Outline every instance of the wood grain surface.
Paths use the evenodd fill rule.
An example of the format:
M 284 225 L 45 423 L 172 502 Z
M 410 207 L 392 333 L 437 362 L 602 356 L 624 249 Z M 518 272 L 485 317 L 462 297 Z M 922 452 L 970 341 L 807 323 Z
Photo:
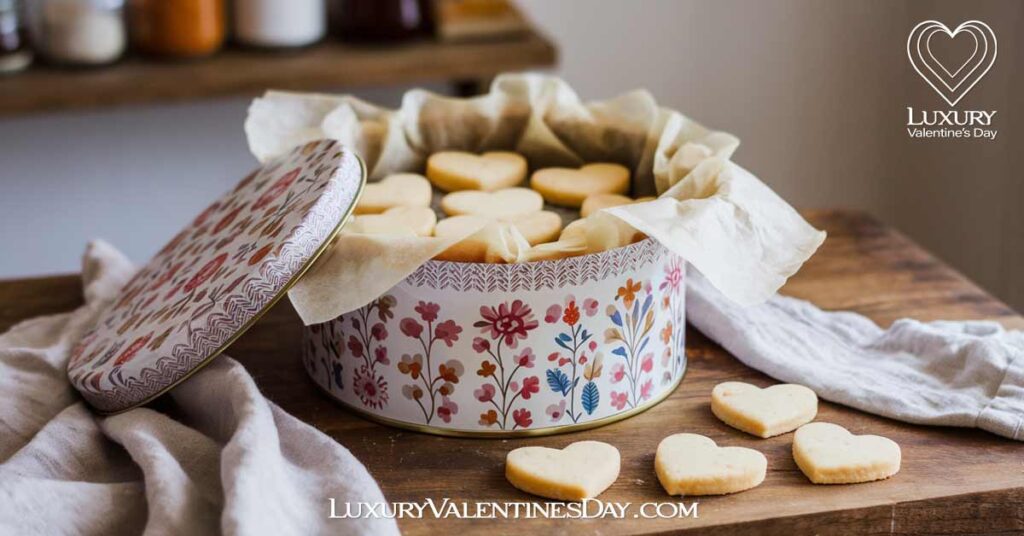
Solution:
M 364 462 L 390 501 L 442 501 L 530 501 L 535 499 L 509 486 L 503 478 L 503 459 L 508 450 L 525 445 L 560 447 L 582 439 L 606 441 L 620 448 L 623 462 L 620 478 L 599 499 L 634 503 L 623 520 L 513 520 L 405 519 L 398 521 L 405 534 L 546 534 L 695 532 L 702 534 L 1024 534 L 1024 444 L 975 430 L 913 426 L 823 402 L 817 420 L 839 423 L 854 432 L 885 435 L 902 445 L 903 470 L 890 480 L 858 485 L 816 486 L 809 483 L 795 465 L 790 454 L 792 434 L 765 440 L 750 437 L 715 420 L 707 403 L 712 386 L 724 380 L 741 380 L 764 386 L 774 381 L 745 366 L 691 328 L 687 333 L 688 374 L 680 386 L 665 402 L 634 418 L 594 430 L 544 438 L 513 440 L 450 439 L 391 429 L 352 415 L 316 390 L 299 363 L 300 322 L 285 301 L 228 351 L 251 371 L 265 394 L 286 410 L 338 440 Z M 818 211 L 806 213 L 811 221 L 831 234 L 822 249 L 784 289 L 784 293 L 808 299 L 825 308 L 856 310 L 885 325 L 904 315 L 921 319 L 995 319 L 1010 327 L 1024 328 L 1024 320 L 1013 311 L 897 233 L 860 212 Z M 690 504 L 694 499 L 669 498 L 661 489 L 653 472 L 653 450 L 664 436 L 682 431 L 704 434 L 723 444 L 757 448 L 769 458 L 769 473 L 761 487 L 736 495 L 698 498 L 698 519 L 633 519 L 641 503 L 668 501 Z M 0 282 L 0 330 L 21 318 L 70 309 L 80 302 L 77 279 L 70 277 Z
M 521 36 L 492 41 L 453 43 L 426 41 L 386 46 L 355 46 L 328 41 L 311 48 L 277 53 L 257 50 L 227 49 L 211 57 L 191 61 L 171 62 L 131 57 L 111 66 L 93 69 L 59 69 L 36 66 L 23 73 L 0 78 L 0 115 L 182 100 L 231 95 L 255 96 L 270 88 L 286 90 L 338 90 L 358 87 L 408 84 L 432 81 L 474 82 L 491 78 L 496 74 L 550 66 L 556 62 L 555 46 L 540 34 L 529 33 Z

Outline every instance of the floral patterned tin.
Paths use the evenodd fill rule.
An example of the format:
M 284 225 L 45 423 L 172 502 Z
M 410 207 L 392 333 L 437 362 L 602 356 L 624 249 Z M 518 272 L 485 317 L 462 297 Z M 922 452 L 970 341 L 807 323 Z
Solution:
M 607 424 L 645 410 L 669 395 L 685 373 L 685 262 L 654 240 L 647 239 L 628 246 L 604 252 L 553 261 L 513 264 L 488 264 L 429 261 L 372 303 L 328 322 L 307 327 L 303 344 L 303 364 L 314 382 L 337 401 L 369 417 L 396 426 L 445 435 L 504 436 L 557 433 Z
M 94 408 L 104 413 L 119 412 L 143 404 L 174 387 L 223 351 L 288 291 L 330 244 L 357 201 L 366 179 L 365 168 L 357 156 L 334 141 L 320 140 L 301 145 L 250 174 L 191 221 L 145 265 L 141 267 L 72 350 L 67 369 L 70 382 Z

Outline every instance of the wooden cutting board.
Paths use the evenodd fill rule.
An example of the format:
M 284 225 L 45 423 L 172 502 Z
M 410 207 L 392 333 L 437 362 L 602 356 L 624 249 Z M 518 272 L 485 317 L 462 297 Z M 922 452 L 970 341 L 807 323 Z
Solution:
M 881 434 L 898 442 L 903 450 L 903 470 L 891 480 L 859 485 L 814 486 L 800 472 L 790 456 L 792 434 L 765 440 L 753 438 L 723 425 L 710 413 L 708 398 L 713 385 L 725 380 L 741 380 L 764 386 L 774 381 L 742 364 L 691 328 L 687 334 L 688 373 L 681 386 L 666 401 L 639 416 L 595 430 L 537 439 L 497 440 L 442 438 L 387 428 L 352 415 L 318 392 L 306 377 L 299 360 L 300 322 L 285 301 L 228 351 L 251 371 L 265 394 L 284 409 L 335 438 L 363 462 L 378 481 L 389 501 L 513 501 L 535 500 L 509 486 L 502 477 L 505 452 L 525 444 L 559 447 L 584 439 L 606 441 L 620 448 L 623 464 L 619 479 L 600 500 L 633 503 L 624 519 L 578 520 L 522 519 L 515 520 L 403 519 L 398 523 L 405 534 L 456 532 L 462 534 L 645 533 L 692 531 L 702 534 L 909 533 L 980 534 L 1024 532 L 1024 444 L 975 430 L 913 426 L 822 402 L 817 420 L 839 423 L 855 433 Z M 921 319 L 995 319 L 1010 327 L 1024 329 L 1024 319 L 907 239 L 861 212 L 818 211 L 805 213 L 812 222 L 830 234 L 821 250 L 785 288 L 783 293 L 810 300 L 825 309 L 849 309 L 866 315 L 883 325 L 905 316 Z M 636 519 L 642 502 L 691 502 L 695 499 L 670 498 L 662 491 L 653 472 L 653 451 L 663 436 L 682 431 L 704 434 L 720 443 L 760 449 L 770 460 L 766 481 L 754 490 L 731 496 L 696 498 L 698 518 Z M 75 277 L 0 282 L 0 331 L 21 318 L 73 308 L 80 303 L 80 287 Z

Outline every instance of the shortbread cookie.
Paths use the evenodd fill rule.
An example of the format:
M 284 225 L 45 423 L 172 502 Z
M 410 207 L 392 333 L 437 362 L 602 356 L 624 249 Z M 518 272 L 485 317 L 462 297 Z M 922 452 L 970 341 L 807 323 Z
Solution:
M 580 216 L 584 218 L 589 216 L 593 213 L 605 208 L 649 201 L 656 199 L 655 197 L 649 196 L 633 199 L 627 196 L 616 194 L 595 194 L 587 197 L 584 201 L 580 209 Z
M 396 206 L 429 207 L 431 202 L 432 190 L 430 182 L 421 175 L 410 173 L 401 173 L 387 176 L 381 181 L 366 184 L 355 209 L 355 214 L 378 214 Z
M 401 206 L 392 208 L 380 214 L 370 214 L 355 216 L 344 228 L 344 232 L 348 233 L 432 236 L 437 221 L 437 217 L 433 210 L 427 207 L 407 207 Z
M 462 215 L 443 219 L 436 225 L 435 237 L 446 238 L 465 234 L 467 228 L 478 229 L 433 258 L 436 260 L 459 262 L 517 262 L 530 247 L 523 235 L 510 223 L 472 215 Z
M 797 465 L 810 481 L 816 484 L 842 484 L 868 482 L 892 477 L 900 470 L 901 452 L 899 445 L 887 438 L 874 435 L 854 435 L 840 425 L 821 422 L 814 422 L 800 427 L 794 435 L 793 456 Z
M 531 187 L 539 192 L 548 203 L 575 208 L 579 208 L 587 197 L 597 194 L 627 194 L 630 186 L 630 172 L 625 166 L 609 163 L 587 164 L 578 169 L 564 168 L 547 168 L 536 171 L 531 178 Z
M 503 189 L 491 192 L 477 191 L 460 191 L 449 193 L 443 197 L 440 204 L 441 208 L 448 216 L 467 215 L 473 215 L 482 216 L 494 219 L 508 219 L 542 210 L 544 201 L 539 193 L 528 188 L 517 188 Z
M 817 397 L 812 390 L 804 386 L 793 384 L 779 384 L 763 389 L 747 383 L 739 382 L 725 382 L 714 386 L 711 397 L 711 409 L 715 416 L 727 424 L 744 432 L 763 438 L 767 438 L 792 431 L 813 420 L 817 413 Z
M 757 486 L 762 483 L 766 475 L 767 458 L 758 451 L 740 447 L 720 447 L 710 438 L 698 434 L 682 433 L 669 436 L 662 440 L 657 449 L 655 459 L 655 471 L 664 489 L 671 495 L 716 495 L 740 492 Z
M 581 441 L 573 443 L 561 450 L 543 447 L 523 447 L 510 451 L 506 458 L 506 478 L 514 487 L 531 494 L 556 500 L 577 501 L 596 497 L 616 481 L 620 470 L 620 453 L 614 446 L 599 441 Z
M 530 245 L 535 245 L 552 241 L 558 238 L 562 228 L 562 219 L 557 213 L 550 211 L 539 211 L 531 213 L 505 219 L 516 227 Z
M 580 209 L 580 215 L 584 218 L 597 211 L 606 208 L 633 203 L 633 199 L 627 196 L 613 193 L 600 193 L 588 196 L 583 202 Z
M 475 190 L 493 191 L 514 186 L 521 183 L 525 179 L 527 172 L 527 160 L 519 154 L 510 152 L 488 152 L 481 155 L 456 151 L 436 152 L 428 158 L 426 175 L 435 186 L 444 191 Z

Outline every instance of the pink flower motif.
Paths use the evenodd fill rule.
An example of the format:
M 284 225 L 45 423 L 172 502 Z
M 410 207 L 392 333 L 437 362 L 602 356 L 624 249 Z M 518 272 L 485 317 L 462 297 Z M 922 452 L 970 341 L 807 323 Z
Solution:
M 485 339 L 481 337 L 475 337 L 473 341 L 472 346 L 473 350 L 478 353 L 484 353 L 490 349 L 490 342 Z
M 437 414 L 445 423 L 450 423 L 452 416 L 458 413 L 458 405 L 453 401 L 447 397 L 443 397 L 441 406 L 437 410 Z
M 376 323 L 371 329 L 371 336 L 377 340 L 381 341 L 387 338 L 388 333 L 384 323 Z
M 599 305 L 598 301 L 592 298 L 588 298 L 583 301 L 583 308 L 586 316 L 591 317 L 598 313 L 598 309 Z
M 619 383 L 624 379 L 625 375 L 625 366 L 621 363 L 617 363 L 612 367 L 611 374 L 611 383 Z
M 184 289 L 186 293 L 192 292 L 196 288 L 208 280 L 217 272 L 227 259 L 228 253 L 223 253 L 209 261 L 185 284 Z
M 653 380 L 649 379 L 641 386 L 641 398 L 645 400 L 650 398 L 652 393 L 653 387 Z
M 296 168 L 282 176 L 270 186 L 256 202 L 253 206 L 253 210 L 258 210 L 267 206 L 286 191 L 296 179 L 300 172 L 300 168 Z
M 414 309 L 421 317 L 426 322 L 432 322 L 437 319 L 440 306 L 436 303 L 420 301 Z
M 650 372 L 653 368 L 653 354 L 648 352 L 643 358 L 641 362 L 641 370 L 644 372 Z
M 422 333 L 423 329 L 422 325 L 414 319 L 408 317 L 401 320 L 399 325 L 401 332 L 411 338 L 418 339 Z
M 517 426 L 521 428 L 528 428 L 532 423 L 532 415 L 530 411 L 524 408 L 520 408 L 513 412 L 513 418 Z
M 519 385 L 517 381 L 512 381 L 508 384 L 509 390 L 509 391 L 514 393 L 515 392 L 519 391 Z
M 674 260 L 665 267 L 665 278 L 658 288 L 662 290 L 669 289 L 672 293 L 676 293 L 680 288 L 683 277 L 682 266 L 680 262 Z
M 592 352 L 596 351 L 598 346 L 597 342 L 592 340 L 589 344 L 588 347 L 591 352 Z
M 387 355 L 387 348 L 383 346 L 378 346 L 374 351 L 376 361 L 384 365 L 390 364 L 390 361 Z
M 526 368 L 532 368 L 534 364 L 535 356 L 531 348 L 527 347 L 517 356 L 515 358 L 516 363 L 520 366 Z
M 520 394 L 522 398 L 527 400 L 531 398 L 532 394 L 539 392 L 539 378 L 536 376 L 530 376 L 523 379 L 523 385 Z
M 564 399 L 557 404 L 554 404 L 547 406 L 546 411 L 552 422 L 556 422 L 560 420 L 565 414 L 566 402 Z
M 492 400 L 496 392 L 494 385 L 490 384 L 484 384 L 478 389 L 474 390 L 474 396 L 481 402 L 488 402 Z
M 458 334 L 462 332 L 462 328 L 456 324 L 453 320 L 446 320 L 435 327 L 435 334 L 436 338 L 442 341 L 450 348 L 458 339 Z
M 497 339 L 501 338 L 508 347 L 515 348 L 519 339 L 526 339 L 528 331 L 535 329 L 540 325 L 533 316 L 532 309 L 521 300 L 516 299 L 510 303 L 501 303 L 497 308 L 484 306 L 480 307 L 480 313 L 483 319 L 474 323 L 474 327 L 480 328 L 483 333 L 489 333 L 492 338 Z
M 354 358 L 359 358 L 363 357 L 364 353 L 364 349 L 362 344 L 355 335 L 350 335 L 348 339 L 348 347 L 352 354 Z
M 383 377 L 376 376 L 375 372 L 369 369 L 365 365 L 356 370 L 353 380 L 353 389 L 364 405 L 378 409 L 384 406 L 388 402 L 387 388 L 387 384 Z
M 611 391 L 610 394 L 611 401 L 611 405 L 618 410 L 622 410 L 626 406 L 628 402 L 627 393 L 625 392 L 620 393 L 615 391 Z
M 560 305 L 556 304 L 552 304 L 547 310 L 544 318 L 545 322 L 550 324 L 557 323 L 561 317 L 562 313 L 562 309 Z

